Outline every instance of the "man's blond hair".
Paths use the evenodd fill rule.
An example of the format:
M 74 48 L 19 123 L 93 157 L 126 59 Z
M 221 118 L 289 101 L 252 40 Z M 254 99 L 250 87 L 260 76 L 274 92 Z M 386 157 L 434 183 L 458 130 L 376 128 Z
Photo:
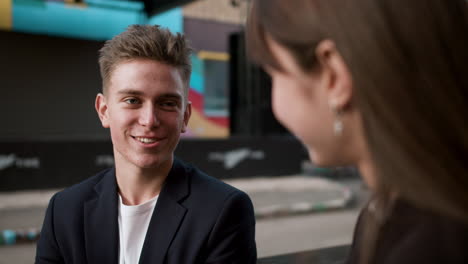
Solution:
M 103 83 L 103 93 L 107 91 L 111 75 L 116 66 L 121 62 L 139 58 L 148 59 L 176 67 L 180 71 L 181 77 L 184 83 L 184 95 L 187 100 L 190 77 L 192 68 L 190 57 L 192 51 L 185 38 L 182 34 L 178 33 L 173 34 L 168 29 L 153 25 L 131 25 L 125 31 L 106 42 L 99 52 L 99 62 L 101 75 Z

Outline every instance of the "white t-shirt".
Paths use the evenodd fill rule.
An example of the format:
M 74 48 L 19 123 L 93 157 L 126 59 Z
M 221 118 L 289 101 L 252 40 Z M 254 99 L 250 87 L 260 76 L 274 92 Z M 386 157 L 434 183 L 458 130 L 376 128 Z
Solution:
M 119 193 L 119 212 L 118 216 L 119 232 L 120 243 L 119 258 L 119 264 L 129 264 L 138 263 L 141 253 L 144 241 L 148 228 L 158 197 L 157 196 L 142 204 L 133 206 L 123 205 L 121 197 Z

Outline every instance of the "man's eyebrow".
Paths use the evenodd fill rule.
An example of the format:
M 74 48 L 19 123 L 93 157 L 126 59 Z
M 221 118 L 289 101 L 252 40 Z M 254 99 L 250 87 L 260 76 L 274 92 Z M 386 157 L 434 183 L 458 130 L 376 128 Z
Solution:
M 129 88 L 127 89 L 125 89 L 118 91 L 118 94 L 131 95 L 143 95 L 143 92 L 133 89 Z
M 118 91 L 118 94 L 127 95 L 131 95 L 140 96 L 144 95 L 144 92 L 137 90 L 129 88 L 127 89 L 125 89 Z M 182 96 L 180 95 L 181 94 L 168 92 L 169 93 L 164 93 L 158 96 L 158 99 L 173 99 L 182 100 Z
M 182 98 L 182 96 L 180 94 L 176 93 L 165 93 L 158 96 L 160 99 L 174 99 L 181 100 Z

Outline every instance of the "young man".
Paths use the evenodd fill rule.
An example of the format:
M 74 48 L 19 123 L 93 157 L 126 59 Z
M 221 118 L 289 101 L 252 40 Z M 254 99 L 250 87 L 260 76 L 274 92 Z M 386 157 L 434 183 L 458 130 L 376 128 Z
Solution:
M 190 51 L 183 36 L 155 26 L 134 25 L 105 44 L 101 50 L 99 60 L 103 82 L 103 93 L 97 95 L 95 106 L 103 126 L 110 129 L 115 161 L 115 166 L 53 196 L 47 210 L 37 250 L 36 263 L 170 263 L 174 264 L 195 263 L 232 263 L 247 264 L 256 262 L 255 223 L 252 203 L 246 194 L 209 176 L 175 158 L 173 154 L 181 134 L 185 132 L 191 113 L 191 106 L 187 99 L 189 81 L 191 72 Z

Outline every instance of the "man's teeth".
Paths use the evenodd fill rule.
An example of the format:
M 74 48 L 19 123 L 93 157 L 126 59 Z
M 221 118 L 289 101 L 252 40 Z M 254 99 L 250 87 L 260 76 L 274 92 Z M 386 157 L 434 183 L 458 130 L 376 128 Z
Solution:
M 137 140 L 143 143 L 153 143 L 157 141 L 155 139 L 145 138 L 140 137 L 136 137 Z

